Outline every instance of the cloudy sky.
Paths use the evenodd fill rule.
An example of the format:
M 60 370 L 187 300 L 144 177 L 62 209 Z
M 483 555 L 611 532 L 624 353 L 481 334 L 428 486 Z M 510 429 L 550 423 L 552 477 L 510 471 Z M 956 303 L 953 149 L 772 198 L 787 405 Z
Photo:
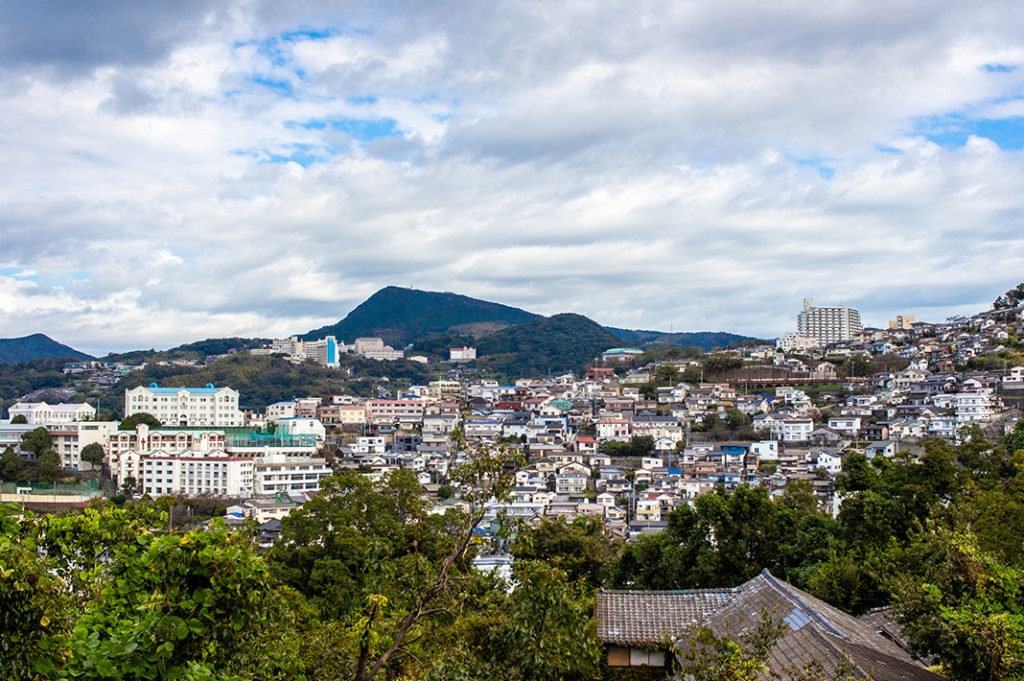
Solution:
M 858 307 L 871 326 L 901 312 L 932 321 L 982 308 L 1024 278 L 1024 2 L 761 2 L 358 2 L 50 0 L 0 3 L 0 338 L 40 332 L 90 352 L 158 347 L 214 336 L 285 336 L 337 320 L 378 288 L 393 285 L 458 292 L 546 313 L 577 311 L 607 325 L 674 330 L 723 330 L 768 337 L 793 329 L 802 297 Z

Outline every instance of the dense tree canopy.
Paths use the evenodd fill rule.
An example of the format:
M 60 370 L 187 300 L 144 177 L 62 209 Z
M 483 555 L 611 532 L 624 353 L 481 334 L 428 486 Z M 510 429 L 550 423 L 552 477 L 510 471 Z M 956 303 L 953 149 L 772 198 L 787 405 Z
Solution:
M 103 463 L 105 455 L 103 448 L 99 443 L 90 443 L 81 449 L 80 454 L 81 461 L 85 461 L 97 466 Z
M 1020 679 L 1024 668 L 1024 423 L 996 443 L 986 442 L 977 429 L 960 446 L 928 441 L 920 458 L 875 459 L 848 453 L 836 487 L 841 503 L 837 517 L 822 512 L 810 482 L 792 482 L 780 495 L 752 487 L 715 491 L 671 512 L 665 532 L 621 544 L 609 540 L 599 519 L 545 520 L 528 527 L 503 526 L 515 557 L 513 581 L 505 582 L 470 569 L 473 556 L 493 543 L 479 525 L 485 498 L 506 498 L 515 461 L 507 452 L 476 452 L 471 465 L 453 472 L 452 497 L 438 514 L 411 473 L 402 470 L 376 482 L 351 470 L 324 481 L 321 494 L 284 520 L 283 539 L 264 555 L 245 532 L 173 530 L 164 512 L 175 500 L 134 501 L 57 516 L 16 518 L 11 508 L 0 514 L 0 620 L 6 645 L 0 647 L 0 666 L 11 679 L 244 679 L 282 681 L 319 678 L 534 679 L 592 679 L 600 675 L 600 649 L 592 618 L 594 589 L 602 586 L 665 589 L 736 586 L 764 569 L 854 614 L 879 605 L 893 604 L 914 650 L 936 657 L 952 681 Z M 756 660 L 728 641 L 706 641 L 733 662 L 696 670 L 713 676 L 749 668 Z M 0 461 L 3 474 L 20 459 L 11 450 Z
M 152 428 L 158 428 L 163 425 L 158 418 L 151 414 L 146 412 L 137 412 L 124 418 L 120 423 L 118 429 L 121 430 L 135 430 L 140 425 L 146 425 Z
M 517 559 L 540 560 L 563 571 L 572 581 L 581 581 L 591 589 L 601 587 L 606 581 L 618 549 L 617 545 L 608 534 L 601 519 L 596 517 L 578 517 L 569 522 L 563 517 L 541 519 L 536 525 L 522 528 L 512 545 L 512 554 Z
M 43 452 L 52 448 L 52 438 L 48 430 L 44 427 L 40 426 L 30 431 L 23 433 L 21 437 L 21 450 L 25 452 L 29 452 L 36 456 L 40 456 Z

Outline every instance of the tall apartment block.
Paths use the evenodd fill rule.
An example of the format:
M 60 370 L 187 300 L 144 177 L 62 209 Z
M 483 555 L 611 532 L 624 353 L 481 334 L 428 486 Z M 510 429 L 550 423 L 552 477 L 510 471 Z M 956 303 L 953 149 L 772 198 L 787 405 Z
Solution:
M 804 298 L 803 309 L 798 315 L 797 324 L 798 335 L 815 339 L 822 346 L 837 342 L 853 340 L 854 335 L 863 330 L 859 310 L 843 306 L 814 306 L 812 298 Z

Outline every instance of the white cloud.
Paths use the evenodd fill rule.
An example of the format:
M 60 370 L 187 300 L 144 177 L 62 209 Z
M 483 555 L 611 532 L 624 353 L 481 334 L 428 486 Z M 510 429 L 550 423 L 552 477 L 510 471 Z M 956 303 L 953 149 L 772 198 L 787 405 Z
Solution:
M 909 1 L 882 8 L 864 3 L 658 3 L 490 3 L 453 7 L 398 2 L 300 8 L 247 0 L 212 13 L 195 4 L 187 26 L 161 33 L 161 16 L 132 24 L 144 49 L 92 53 L 84 42 L 78 67 L 46 52 L 0 50 L 6 115 L 0 121 L 0 237 L 4 246 L 0 273 L 0 337 L 41 331 L 91 350 L 162 347 L 206 336 L 291 334 L 334 321 L 378 288 L 390 284 L 456 291 L 544 312 L 577 311 L 610 325 L 775 335 L 789 329 L 802 296 L 861 306 L 867 322 L 880 324 L 897 311 L 929 318 L 980 307 L 1019 280 L 1024 258 L 1022 152 L 974 135 L 961 147 L 939 146 L 925 135 L 957 121 L 1019 117 L 1024 87 L 1024 53 L 1018 42 L 1023 9 L 1013 2 L 975 7 Z M 102 37 L 124 18 L 97 12 L 82 27 Z M 331 35 L 281 38 L 283 31 L 326 28 Z M 13 30 L 42 30 L 37 20 L 18 15 Z

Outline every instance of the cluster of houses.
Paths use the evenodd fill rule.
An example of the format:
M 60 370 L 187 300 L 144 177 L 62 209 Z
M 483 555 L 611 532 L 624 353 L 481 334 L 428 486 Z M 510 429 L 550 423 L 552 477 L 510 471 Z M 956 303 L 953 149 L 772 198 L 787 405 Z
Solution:
M 87 469 L 78 452 L 92 442 L 104 447 L 106 468 L 119 488 L 141 494 L 209 495 L 251 501 L 257 511 L 272 497 L 274 512 L 302 502 L 333 471 L 347 466 L 377 479 L 399 469 L 412 470 L 429 493 L 459 497 L 449 473 L 479 445 L 501 444 L 523 454 L 513 498 L 493 505 L 492 516 L 502 512 L 524 519 L 558 515 L 594 515 L 623 537 L 660 530 L 671 510 L 719 487 L 762 486 L 780 494 L 792 480 L 808 480 L 826 508 L 836 509 L 832 483 L 849 451 L 861 451 L 871 457 L 916 453 L 919 440 L 935 437 L 956 441 L 968 426 L 981 426 L 993 440 L 1012 428 L 1020 414 L 1008 406 L 1008 396 L 1024 388 L 1024 366 L 1010 366 L 998 371 L 962 373 L 954 368 L 967 357 L 996 351 L 1022 332 L 1019 312 L 1005 322 L 985 315 L 934 325 L 915 323 L 908 328 L 860 331 L 855 340 L 788 354 L 768 345 L 737 351 L 746 373 L 738 380 L 650 385 L 657 366 L 630 367 L 637 354 L 620 352 L 611 366 L 594 366 L 584 374 L 501 382 L 439 379 L 424 386 L 409 386 L 393 399 L 360 398 L 348 395 L 304 397 L 251 409 L 240 408 L 238 392 L 228 387 L 169 388 L 154 384 L 125 391 L 124 414 L 152 413 L 162 425 L 121 432 L 118 422 L 97 421 L 91 404 L 17 403 L 9 408 L 9 417 L 24 416 L 25 423 L 0 422 L 0 447 L 19 447 L 22 434 L 41 425 L 48 427 L 65 469 Z M 902 370 L 838 379 L 835 359 L 880 354 L 904 358 Z M 705 441 L 707 424 L 737 418 L 744 440 L 715 429 L 720 441 Z M 771 379 L 775 386 L 749 384 L 759 367 L 784 368 L 793 378 Z M 683 373 L 698 360 L 677 360 L 674 368 Z M 827 380 L 839 385 L 817 390 Z

